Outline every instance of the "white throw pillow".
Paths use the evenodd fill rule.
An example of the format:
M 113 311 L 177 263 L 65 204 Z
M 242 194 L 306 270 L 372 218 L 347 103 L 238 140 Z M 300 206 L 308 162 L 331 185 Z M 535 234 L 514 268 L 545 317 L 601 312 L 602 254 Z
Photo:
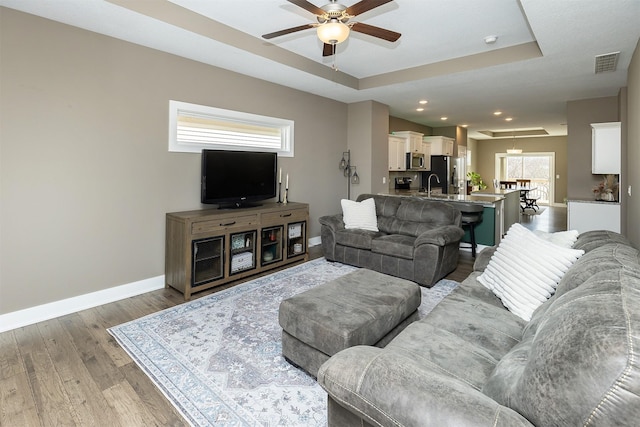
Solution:
M 529 322 L 535 309 L 552 296 L 558 283 L 569 268 L 583 255 L 585 251 L 562 247 L 541 238 L 531 231 L 516 222 L 510 228 L 505 237 L 499 245 L 482 275 L 478 276 L 478 281 L 493 292 L 511 312 Z
M 566 248 L 570 248 L 574 245 L 578 238 L 579 234 L 578 230 L 573 230 L 558 232 L 550 233 L 539 230 L 535 230 L 532 232 L 539 237 L 543 239 L 551 242 L 555 244 Z
M 346 229 L 361 229 L 378 232 L 377 221 L 375 206 L 375 202 L 373 198 L 363 200 L 362 202 L 357 202 L 345 199 L 341 199 L 341 203 L 343 214 L 343 219 Z

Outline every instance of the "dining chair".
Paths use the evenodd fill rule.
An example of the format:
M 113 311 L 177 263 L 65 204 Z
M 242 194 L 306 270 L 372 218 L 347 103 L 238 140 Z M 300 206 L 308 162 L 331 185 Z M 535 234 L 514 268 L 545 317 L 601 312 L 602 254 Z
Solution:
M 531 185 L 531 180 L 529 179 L 516 179 L 516 183 L 517 187 L 522 188 L 529 188 Z
M 515 189 L 517 185 L 516 181 L 500 181 L 500 188 L 503 189 Z

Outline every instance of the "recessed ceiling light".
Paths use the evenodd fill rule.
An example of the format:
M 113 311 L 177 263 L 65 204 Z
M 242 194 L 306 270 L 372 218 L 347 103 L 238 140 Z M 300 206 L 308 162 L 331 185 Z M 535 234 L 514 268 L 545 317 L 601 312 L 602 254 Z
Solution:
M 426 100 L 421 100 L 420 99 L 419 104 L 423 105 L 428 103 L 428 101 Z
M 506 119 L 504 120 L 509 122 L 513 120 L 513 118 L 512 117 L 511 117 L 504 118 Z
M 461 127 L 466 128 L 468 127 L 468 124 L 462 124 Z
M 448 117 L 444 116 L 440 118 L 442 121 L 443 119 L 443 121 L 448 119 Z
M 498 37 L 497 35 L 489 35 L 484 38 L 484 42 L 487 44 L 493 44 L 497 41 Z
M 499 111 L 495 111 L 493 114 L 496 116 L 498 116 L 502 114 L 502 112 L 498 110 Z
M 416 111 L 420 112 L 424 111 L 424 108 L 420 107 L 415 109 L 417 110 Z

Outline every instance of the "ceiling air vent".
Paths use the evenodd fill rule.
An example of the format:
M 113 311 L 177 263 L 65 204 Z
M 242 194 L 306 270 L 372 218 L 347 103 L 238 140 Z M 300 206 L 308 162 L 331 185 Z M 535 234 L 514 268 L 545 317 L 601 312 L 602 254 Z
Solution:
M 611 53 L 605 54 L 595 56 L 595 74 L 606 72 L 615 71 L 616 69 L 618 59 L 620 52 L 615 52 Z

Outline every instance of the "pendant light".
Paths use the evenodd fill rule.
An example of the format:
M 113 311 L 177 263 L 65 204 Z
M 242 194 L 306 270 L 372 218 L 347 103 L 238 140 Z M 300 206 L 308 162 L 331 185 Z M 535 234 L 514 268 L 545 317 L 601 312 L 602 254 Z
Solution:
M 520 154 L 522 153 L 522 149 L 517 149 L 515 146 L 515 133 L 513 136 L 513 148 L 507 149 L 507 154 Z

